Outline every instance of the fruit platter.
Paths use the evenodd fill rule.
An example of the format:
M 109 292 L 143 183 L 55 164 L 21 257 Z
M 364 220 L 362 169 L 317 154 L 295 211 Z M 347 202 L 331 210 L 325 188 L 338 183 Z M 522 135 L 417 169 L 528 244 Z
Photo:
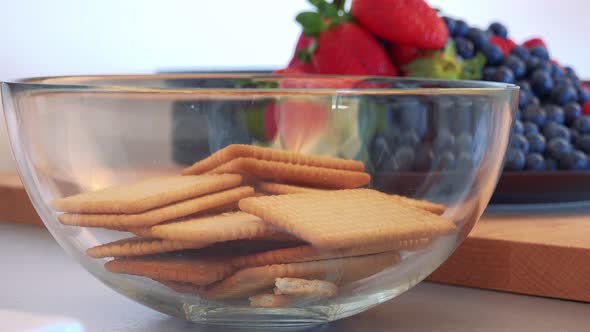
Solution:
M 508 28 L 500 22 L 493 22 L 487 27 L 471 26 L 463 19 L 430 6 L 424 1 L 361 0 L 343 1 L 310 0 L 314 10 L 301 12 L 294 18 L 301 26 L 301 32 L 287 66 L 273 72 L 280 77 L 311 75 L 356 75 L 363 77 L 395 76 L 453 80 L 479 80 L 514 84 L 520 87 L 518 106 L 512 125 L 512 134 L 505 156 L 504 169 L 491 203 L 512 205 L 590 201 L 590 84 L 581 80 L 573 68 L 552 57 L 547 44 L 540 36 L 519 42 L 512 40 Z M 358 159 L 383 176 L 404 174 L 410 183 L 428 170 L 443 165 L 443 171 L 461 173 L 472 162 L 475 151 L 465 150 L 477 138 L 478 117 L 485 106 L 472 101 L 466 102 L 451 96 L 447 103 L 438 101 L 436 115 L 426 114 L 424 99 L 409 97 L 390 104 L 389 109 L 380 109 L 378 105 L 353 105 L 359 109 L 357 119 L 342 119 L 341 135 L 350 135 L 350 150 L 337 152 L 344 157 Z M 278 105 L 261 102 L 238 105 L 223 100 L 219 105 L 220 109 L 232 109 L 241 107 L 258 108 L 256 119 L 238 118 L 235 112 L 221 112 L 218 121 L 208 124 L 209 128 L 223 127 L 225 123 L 241 124 L 242 131 L 216 133 L 217 146 L 208 147 L 213 151 L 230 143 L 273 145 L 278 125 L 287 123 L 294 128 L 307 127 L 310 134 L 322 131 L 327 120 L 326 113 L 309 103 L 282 105 L 284 118 L 278 122 Z M 175 136 L 174 151 L 176 160 L 185 164 L 192 163 L 197 156 L 189 153 L 192 132 L 183 129 L 192 127 L 184 121 L 191 102 L 175 103 Z M 330 148 L 329 142 L 322 141 L 322 147 L 301 141 L 301 137 L 286 137 L 283 148 L 318 153 Z M 304 123 L 289 122 L 286 107 L 306 114 Z M 431 116 L 446 119 L 447 127 L 428 128 Z M 356 84 L 380 84 L 375 78 L 343 84 L 342 89 L 354 88 Z M 277 88 L 282 82 L 243 82 Z M 412 89 L 411 83 L 395 88 Z

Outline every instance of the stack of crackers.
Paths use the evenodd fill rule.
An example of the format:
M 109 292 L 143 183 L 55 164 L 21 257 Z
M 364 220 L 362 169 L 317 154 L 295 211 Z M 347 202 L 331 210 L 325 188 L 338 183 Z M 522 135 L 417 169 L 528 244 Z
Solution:
M 308 155 L 247 145 L 230 145 L 184 170 L 181 175 L 146 179 L 136 183 L 84 193 L 55 200 L 52 207 L 61 213 L 58 218 L 63 225 L 102 228 L 131 233 L 135 236 L 87 249 L 87 254 L 94 258 L 113 258 L 104 264 L 108 271 L 151 278 L 179 293 L 193 293 L 210 300 L 249 300 L 252 306 L 278 307 L 318 301 L 337 295 L 342 286 L 378 273 L 400 262 L 399 252 L 418 250 L 428 246 L 435 238 L 456 232 L 455 224 L 441 216 L 445 206 L 429 202 L 388 194 L 365 188 L 371 180 L 360 161 Z

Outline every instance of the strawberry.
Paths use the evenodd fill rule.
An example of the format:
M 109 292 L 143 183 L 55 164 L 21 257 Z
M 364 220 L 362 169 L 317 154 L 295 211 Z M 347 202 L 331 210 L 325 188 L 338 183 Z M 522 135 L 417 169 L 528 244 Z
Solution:
M 283 75 L 292 74 L 303 74 L 307 73 L 301 68 L 296 66 L 294 67 L 289 67 L 273 71 L 273 74 L 279 74 Z
M 529 49 L 535 46 L 542 46 L 546 48 L 547 48 L 546 44 L 545 43 L 542 39 L 538 38 L 533 38 L 528 40 L 523 43 L 523 46 Z
M 351 8 L 351 14 L 359 23 L 373 34 L 390 42 L 402 45 L 410 46 L 422 49 L 439 49 L 445 46 L 448 39 L 448 31 L 444 22 L 438 15 L 436 11 L 432 8 L 423 0 L 353 0 Z
M 393 76 L 397 76 L 397 71 L 390 62 L 384 50 L 381 46 L 371 35 L 356 24 L 349 22 L 343 22 L 334 27 L 322 32 L 318 37 L 318 46 L 312 57 L 312 62 L 316 71 L 321 74 L 375 75 Z
M 508 41 L 497 36 L 493 36 L 488 40 L 492 43 L 496 45 L 501 49 L 503 56 L 508 56 L 513 46 L 511 47 Z
M 590 101 L 587 101 L 583 106 L 582 110 L 582 114 L 587 115 L 585 116 L 590 116 Z
M 396 76 L 397 71 L 390 61 L 383 47 L 374 37 L 360 26 L 352 22 L 352 18 L 342 10 L 342 0 L 338 5 L 328 3 L 324 0 L 313 0 L 312 3 L 318 8 L 317 12 L 305 12 L 298 14 L 296 20 L 302 25 L 304 35 L 314 38 L 306 50 L 298 53 L 301 59 L 310 56 L 315 72 L 322 74 Z
M 270 103 L 265 106 L 264 120 L 265 136 L 268 141 L 270 141 L 274 139 L 276 135 L 277 130 L 276 109 L 276 105 L 274 101 Z
M 420 51 L 416 48 L 408 46 L 390 44 L 388 47 L 388 52 L 392 62 L 396 67 L 400 68 L 411 62 L 420 56 Z
M 306 54 L 305 50 L 308 48 L 313 41 L 313 38 L 306 36 L 302 33 L 300 35 L 296 45 L 294 54 L 292 58 L 287 67 L 288 68 L 296 68 L 305 73 L 313 73 L 314 71 L 313 66 L 310 58 L 305 56 Z
M 511 49 L 517 46 L 517 45 L 512 39 L 508 38 L 506 40 L 507 45 L 508 45 L 510 50 L 513 50 Z

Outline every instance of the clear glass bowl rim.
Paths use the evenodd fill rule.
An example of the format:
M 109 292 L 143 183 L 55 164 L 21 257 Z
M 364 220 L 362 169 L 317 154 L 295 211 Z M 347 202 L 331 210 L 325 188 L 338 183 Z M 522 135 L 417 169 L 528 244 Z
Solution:
M 185 93 L 258 95 L 278 94 L 349 95 L 399 95 L 474 94 L 478 95 L 512 93 L 520 88 L 516 85 L 512 84 L 482 81 L 454 80 L 419 78 L 372 76 L 326 75 L 314 74 L 292 75 L 234 73 L 229 72 L 225 73 L 181 73 L 159 74 L 115 75 L 83 75 L 34 77 L 2 82 L 7 85 L 24 89 L 62 90 L 91 90 L 96 92 L 139 93 Z M 319 81 L 339 79 L 346 80 L 369 80 L 406 83 L 423 83 L 435 85 L 440 85 L 440 87 L 413 88 L 381 88 L 377 87 L 363 88 L 308 88 L 290 87 L 268 88 L 229 88 L 148 86 L 125 84 L 125 82 L 144 82 L 156 80 L 176 80 L 196 79 L 289 79 L 310 81 L 315 80 Z M 99 82 L 105 80 L 115 82 L 115 84 L 103 84 Z

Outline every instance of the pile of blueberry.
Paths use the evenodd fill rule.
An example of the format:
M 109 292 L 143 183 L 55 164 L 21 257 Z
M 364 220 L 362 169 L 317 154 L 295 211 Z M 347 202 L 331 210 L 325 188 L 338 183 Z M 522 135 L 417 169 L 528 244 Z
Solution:
M 470 27 L 463 21 L 445 17 L 445 21 L 455 44 L 458 55 L 465 59 L 473 58 L 480 51 L 486 58 L 486 64 L 482 72 L 482 80 L 518 84 L 520 88 L 518 111 L 505 161 L 505 169 L 512 171 L 590 170 L 590 104 L 590 94 L 571 67 L 562 67 L 550 58 L 550 54 L 541 39 L 530 40 L 521 45 L 514 44 L 508 37 L 508 32 L 505 26 L 499 23 L 492 23 L 487 30 Z M 588 114 L 583 114 L 583 107 Z

